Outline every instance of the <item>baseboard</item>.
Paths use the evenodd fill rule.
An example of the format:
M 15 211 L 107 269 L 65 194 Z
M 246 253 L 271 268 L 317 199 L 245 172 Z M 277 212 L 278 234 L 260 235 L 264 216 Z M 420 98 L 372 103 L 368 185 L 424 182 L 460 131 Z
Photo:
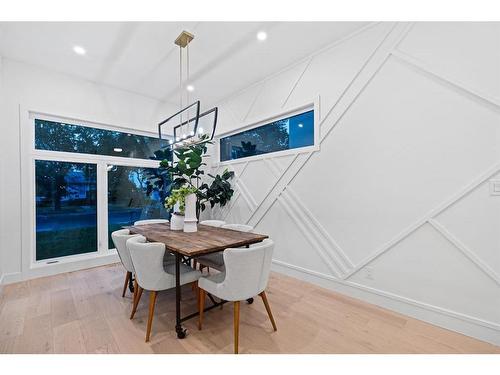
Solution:
M 450 330 L 496 345 L 500 346 L 500 325 L 492 322 L 487 321 L 417 301 L 400 296 L 375 289 L 349 281 L 337 279 L 317 272 L 276 260 L 273 260 L 272 270 L 302 280 L 312 283 L 373 304 L 435 325 Z
M 50 276 L 62 273 L 71 272 L 95 267 L 112 264 L 116 263 L 120 261 L 118 255 L 116 253 L 112 254 L 106 255 L 88 259 L 70 262 L 53 264 L 41 267 L 32 268 L 24 272 L 20 272 L 4 274 L 1 280 L 0 285 L 4 285 L 36 278 Z

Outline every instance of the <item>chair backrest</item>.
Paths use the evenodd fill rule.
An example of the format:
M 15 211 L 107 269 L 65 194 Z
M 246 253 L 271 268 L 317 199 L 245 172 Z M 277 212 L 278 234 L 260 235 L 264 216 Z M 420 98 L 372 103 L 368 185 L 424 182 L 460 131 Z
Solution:
M 244 232 L 253 232 L 254 228 L 252 226 L 241 224 L 224 224 L 226 225 L 222 225 L 221 228 L 239 231 Z
M 257 295 L 265 290 L 268 282 L 270 271 L 274 246 L 274 241 L 267 239 L 260 244 L 256 244 L 249 248 L 226 249 L 223 254 L 225 266 L 225 278 L 221 286 L 224 290 L 224 294 L 234 300 L 243 300 Z
M 134 235 L 130 233 L 128 229 L 123 229 L 112 232 L 111 236 L 114 244 L 119 256 L 122 263 L 125 269 L 130 272 L 134 272 L 134 267 L 130 255 L 130 253 L 126 245 L 127 240 L 133 237 L 137 237 L 137 234 Z
M 163 261 L 165 253 L 165 246 L 163 243 L 147 242 L 145 237 L 141 236 L 131 238 L 127 242 L 127 246 L 129 250 L 134 267 L 137 281 L 140 286 L 147 290 L 157 291 L 166 289 L 166 279 L 173 279 L 173 276 L 166 273 L 163 267 Z
M 168 223 L 169 221 L 170 220 L 162 219 L 148 219 L 146 220 L 139 220 L 135 222 L 134 221 L 134 225 L 140 225 L 151 224 Z
M 226 222 L 221 220 L 203 220 L 205 221 L 201 221 L 200 224 L 205 225 L 216 227 L 221 227 L 221 226 L 226 224 Z

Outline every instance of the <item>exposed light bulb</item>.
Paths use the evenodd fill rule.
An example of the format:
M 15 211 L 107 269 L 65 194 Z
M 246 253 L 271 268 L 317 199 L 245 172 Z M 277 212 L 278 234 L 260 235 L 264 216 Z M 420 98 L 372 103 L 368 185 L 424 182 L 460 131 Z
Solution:
M 170 146 L 172 143 L 173 145 L 173 141 L 171 138 L 169 141 Z
M 199 127 L 198 130 L 198 134 L 201 134 L 199 135 L 203 134 L 204 130 L 202 127 Z
M 192 129 L 190 132 L 190 136 L 194 136 L 194 132 Z

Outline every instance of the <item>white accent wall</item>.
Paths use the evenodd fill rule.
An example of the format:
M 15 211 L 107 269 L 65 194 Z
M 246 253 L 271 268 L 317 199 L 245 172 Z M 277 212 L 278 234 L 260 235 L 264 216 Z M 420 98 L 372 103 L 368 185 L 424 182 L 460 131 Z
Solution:
M 53 115 L 147 131 L 157 132 L 157 122 L 175 110 L 171 106 L 159 101 L 125 91 L 97 84 L 89 81 L 4 58 L 0 71 L 0 96 L 0 186 L 0 283 L 9 283 L 28 278 L 116 261 L 115 257 L 109 257 L 89 262 L 49 266 L 43 269 L 30 269 L 30 264 L 23 264 L 23 241 L 21 227 L 21 203 L 20 126 L 27 126 L 19 119 L 24 116 L 20 111 L 33 110 Z M 25 252 L 29 250 L 24 246 Z
M 232 169 L 236 173 L 234 198 L 226 208 L 213 211 L 213 217 L 236 223 L 255 225 L 257 232 L 269 234 L 275 241 L 274 269 L 365 300 L 500 345 L 500 195 L 491 195 L 490 180 L 500 178 L 500 23 L 381 23 L 371 25 L 219 103 L 220 115 L 218 134 L 234 130 L 241 126 L 294 108 L 320 98 L 321 151 L 278 157 L 271 155 L 248 162 L 244 159 L 225 165 L 213 164 L 214 170 Z

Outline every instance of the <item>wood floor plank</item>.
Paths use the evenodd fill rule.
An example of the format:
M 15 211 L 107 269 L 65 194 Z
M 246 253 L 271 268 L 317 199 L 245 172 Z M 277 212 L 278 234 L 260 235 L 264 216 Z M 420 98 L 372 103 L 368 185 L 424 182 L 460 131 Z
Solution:
M 52 326 L 55 327 L 77 320 L 78 316 L 75 305 L 73 300 L 73 296 L 70 289 L 64 289 L 55 291 L 50 294 L 51 302 L 51 308 Z
M 14 353 L 39 354 L 49 354 L 54 352 L 53 339 L 53 333 L 50 314 L 38 316 L 24 320 L 23 334 L 16 337 L 14 348 Z
M 89 316 L 80 320 L 80 327 L 83 337 L 84 345 L 86 353 L 102 354 L 107 353 L 115 354 L 120 353 L 118 346 L 113 336 L 110 328 L 105 318 L 101 316 L 98 315 L 94 316 Z
M 62 354 L 76 354 L 85 352 L 85 348 L 83 335 L 81 330 L 79 321 L 73 321 L 65 324 L 60 325 L 54 328 L 54 352 Z
M 233 353 L 233 306 L 228 304 L 222 309 L 215 309 L 205 313 L 203 330 L 198 331 L 196 318 L 184 323 L 189 335 L 183 340 L 178 340 L 173 328 L 175 324 L 175 291 L 169 290 L 158 294 L 150 343 L 144 343 L 148 310 L 148 298 L 143 298 L 133 320 L 129 319 L 132 301 L 129 292 L 124 299 L 121 295 L 124 271 L 122 265 L 111 265 L 58 275 L 5 286 L 0 297 L 0 353 Z M 277 333 L 273 330 L 262 301 L 256 297 L 254 304 L 241 303 L 240 324 L 240 353 L 500 353 L 499 347 L 384 309 L 380 307 L 273 272 L 266 292 L 278 329 Z M 188 285 L 182 288 L 183 315 L 197 310 L 196 296 Z

